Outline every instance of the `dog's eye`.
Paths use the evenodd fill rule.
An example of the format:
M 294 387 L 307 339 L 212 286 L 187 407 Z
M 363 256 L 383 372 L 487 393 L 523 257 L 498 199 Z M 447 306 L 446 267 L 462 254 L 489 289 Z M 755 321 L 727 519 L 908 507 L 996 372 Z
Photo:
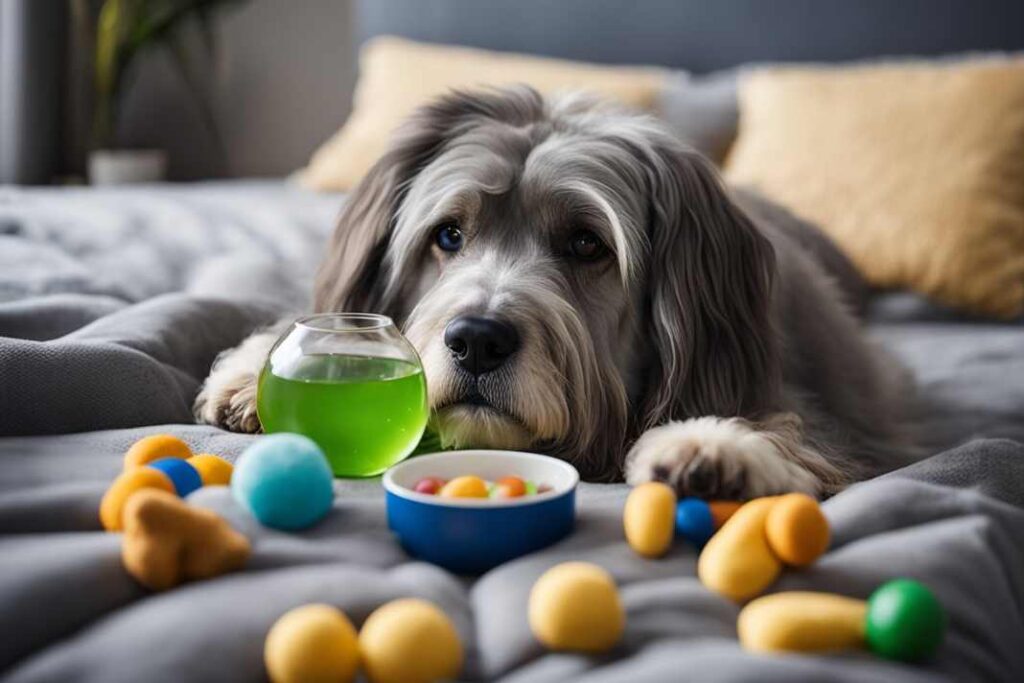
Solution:
M 572 255 L 577 258 L 584 261 L 593 261 L 599 259 L 607 252 L 607 248 L 598 236 L 593 232 L 589 230 L 578 230 L 570 237 L 569 248 Z
M 453 222 L 441 224 L 436 230 L 435 237 L 435 241 L 439 248 L 448 252 L 457 252 L 463 247 L 463 237 L 461 229 Z

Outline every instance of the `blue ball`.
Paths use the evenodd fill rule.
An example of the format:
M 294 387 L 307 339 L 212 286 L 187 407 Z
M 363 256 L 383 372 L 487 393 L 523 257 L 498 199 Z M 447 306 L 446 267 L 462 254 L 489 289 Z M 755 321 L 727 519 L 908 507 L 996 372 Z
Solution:
M 263 525 L 284 530 L 298 530 L 311 526 L 327 514 L 333 503 L 333 476 L 324 453 L 313 440 L 297 434 L 279 433 L 262 437 L 244 451 L 235 465 L 231 486 L 233 497 Z
M 164 472 L 171 480 L 178 496 L 185 497 L 203 485 L 201 477 L 197 470 L 184 459 L 174 458 L 164 458 L 149 462 L 147 466 Z
M 715 532 L 714 521 L 709 505 L 702 499 L 691 497 L 686 497 L 678 500 L 676 512 L 676 534 L 686 539 L 698 547 L 703 547 Z

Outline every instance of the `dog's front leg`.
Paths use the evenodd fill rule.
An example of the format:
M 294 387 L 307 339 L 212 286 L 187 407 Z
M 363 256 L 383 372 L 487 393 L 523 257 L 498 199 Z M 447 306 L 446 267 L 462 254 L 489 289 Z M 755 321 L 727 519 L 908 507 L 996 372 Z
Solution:
M 849 477 L 804 440 L 800 417 L 792 413 L 779 413 L 757 422 L 739 418 L 704 417 L 672 422 L 647 430 L 635 443 L 627 455 L 625 463 L 626 481 L 633 485 L 653 480 L 661 480 L 673 486 L 679 495 L 740 500 L 787 492 L 802 492 L 817 496 L 834 493 L 848 483 Z
M 257 413 L 257 387 L 259 374 L 273 345 L 290 323 L 284 320 L 274 326 L 251 335 L 238 346 L 223 352 L 218 356 L 193 405 L 193 412 L 198 422 L 214 425 L 232 431 L 248 433 L 260 432 L 261 428 Z

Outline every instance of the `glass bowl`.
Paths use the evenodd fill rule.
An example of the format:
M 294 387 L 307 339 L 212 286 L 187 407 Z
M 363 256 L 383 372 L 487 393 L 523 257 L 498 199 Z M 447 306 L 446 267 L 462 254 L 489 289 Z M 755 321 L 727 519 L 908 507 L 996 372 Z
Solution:
M 294 432 L 311 437 L 324 451 L 335 475 L 345 477 L 375 476 L 408 456 L 416 448 L 427 424 L 428 408 L 425 376 L 416 351 L 387 316 L 358 313 L 312 315 L 298 319 L 273 347 L 258 381 L 257 412 L 265 433 Z

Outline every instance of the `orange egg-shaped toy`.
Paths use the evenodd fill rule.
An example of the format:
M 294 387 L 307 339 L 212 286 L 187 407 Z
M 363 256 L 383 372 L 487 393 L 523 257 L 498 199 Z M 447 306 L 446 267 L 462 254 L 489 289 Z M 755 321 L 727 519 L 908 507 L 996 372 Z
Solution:
M 99 510 L 100 521 L 105 529 L 109 531 L 123 531 L 122 513 L 125 503 L 131 495 L 140 490 L 150 488 L 158 489 L 176 495 L 176 489 L 171 479 L 163 472 L 154 468 L 143 467 L 131 469 L 121 474 L 112 484 L 102 499 Z
M 623 511 L 623 527 L 626 539 L 633 550 L 644 557 L 655 558 L 665 554 L 671 545 L 675 531 L 675 515 L 677 502 L 674 490 L 663 482 L 646 482 L 635 487 L 628 495 Z
M 708 505 L 712 517 L 714 529 L 716 530 L 721 528 L 744 503 L 738 501 L 718 500 L 708 501 Z
M 229 486 L 234 466 L 226 460 L 218 456 L 204 453 L 190 457 L 187 461 L 199 473 L 204 486 Z
M 789 565 L 799 567 L 806 566 L 812 563 L 826 551 L 830 542 L 830 527 L 817 501 L 808 495 L 799 492 L 780 496 L 765 519 L 765 533 L 769 544 L 773 552 L 780 560 Z
M 123 466 L 124 470 L 143 466 L 153 461 L 164 458 L 171 458 L 188 459 L 193 455 L 189 446 L 182 440 L 172 435 L 166 434 L 158 434 L 145 437 L 135 442 L 125 454 Z

